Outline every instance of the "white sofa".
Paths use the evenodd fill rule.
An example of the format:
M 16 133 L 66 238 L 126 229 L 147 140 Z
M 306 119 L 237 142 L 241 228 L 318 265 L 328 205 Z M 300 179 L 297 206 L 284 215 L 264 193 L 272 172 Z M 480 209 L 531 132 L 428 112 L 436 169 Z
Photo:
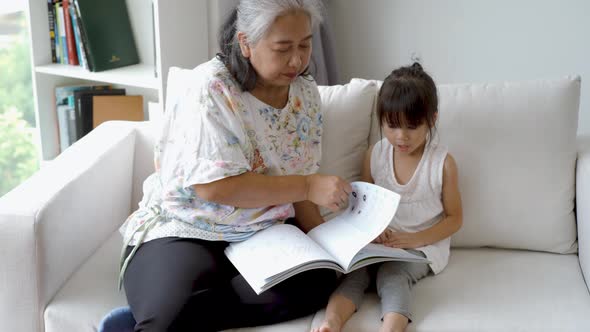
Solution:
M 413 305 L 415 317 L 409 331 L 590 331 L 590 295 L 584 277 L 590 278 L 590 138 L 576 137 L 581 79 L 568 77 L 559 80 L 510 83 L 439 86 L 440 111 L 438 129 L 442 142 L 448 145 L 458 164 L 464 211 L 464 227 L 454 236 L 450 264 L 441 274 L 423 279 L 415 288 Z M 0 200 L 0 332 L 94 332 L 101 318 L 111 309 L 126 304 L 125 295 L 117 291 L 117 267 L 121 244 L 117 228 L 136 207 L 141 195 L 142 181 L 152 170 L 152 145 L 155 125 L 151 123 L 111 122 L 102 125 L 71 147 L 38 173 Z M 381 137 L 373 113 L 379 81 L 354 80 L 343 86 L 320 87 L 324 111 L 323 159 L 321 172 L 338 174 L 352 181 L 359 177 L 362 156 L 368 145 Z M 367 294 L 365 302 L 349 322 L 345 331 L 376 331 L 379 325 L 379 302 L 375 294 Z M 320 323 L 324 313 L 320 311 L 314 315 L 276 325 L 242 330 L 247 331 L 306 331 Z

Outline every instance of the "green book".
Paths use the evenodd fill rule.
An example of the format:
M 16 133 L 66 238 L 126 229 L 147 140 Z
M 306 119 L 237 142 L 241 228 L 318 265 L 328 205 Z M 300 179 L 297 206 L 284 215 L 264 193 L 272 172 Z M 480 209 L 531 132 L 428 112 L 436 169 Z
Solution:
M 75 4 L 79 17 L 82 28 L 81 30 L 83 41 L 88 52 L 87 57 L 91 71 L 97 72 L 139 63 L 139 58 L 136 46 L 125 0 L 75 0 Z

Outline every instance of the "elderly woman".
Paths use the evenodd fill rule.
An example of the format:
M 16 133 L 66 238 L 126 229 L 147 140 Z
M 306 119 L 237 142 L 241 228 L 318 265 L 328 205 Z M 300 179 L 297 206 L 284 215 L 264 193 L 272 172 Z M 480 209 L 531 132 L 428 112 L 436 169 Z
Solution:
M 109 331 L 124 320 L 136 331 L 204 331 L 271 324 L 307 315 L 324 306 L 337 281 L 332 270 L 316 270 L 300 274 L 257 296 L 223 253 L 229 242 L 246 240 L 256 232 L 278 223 L 293 222 L 306 231 L 323 222 L 318 206 L 336 210 L 347 200 L 351 185 L 337 177 L 317 174 L 321 153 L 322 117 L 318 89 L 312 77 L 306 73 L 311 53 L 312 28 L 321 18 L 318 0 L 242 0 L 223 25 L 219 35 L 221 54 L 191 71 L 177 98 L 168 103 L 162 133 L 156 145 L 156 171 L 144 182 L 144 196 L 137 211 L 130 216 L 121 229 L 124 241 L 121 275 L 130 309 L 117 312 L 103 322 L 102 331 Z

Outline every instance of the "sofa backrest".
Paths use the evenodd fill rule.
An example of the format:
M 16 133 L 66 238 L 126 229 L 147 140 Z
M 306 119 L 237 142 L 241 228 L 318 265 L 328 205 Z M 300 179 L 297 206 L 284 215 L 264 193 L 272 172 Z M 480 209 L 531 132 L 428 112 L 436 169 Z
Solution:
M 458 164 L 460 190 L 462 194 L 464 219 L 463 228 L 451 238 L 454 247 L 495 247 L 568 253 L 577 251 L 574 209 L 575 189 L 576 136 L 580 91 L 580 77 L 568 77 L 563 79 L 514 83 L 438 85 L 439 111 L 437 130 L 441 144 L 447 145 Z M 382 138 L 375 114 L 376 98 L 381 81 L 353 79 L 349 84 L 319 87 L 324 115 L 324 127 L 320 173 L 338 175 L 349 181 L 359 180 L 363 159 L 368 146 Z M 140 126 L 136 143 L 133 208 L 142 197 L 142 180 L 153 171 L 153 126 Z
M 151 121 L 145 121 L 137 126 L 136 133 L 134 158 L 133 183 L 132 190 L 131 211 L 135 211 L 138 207 L 139 202 L 143 196 L 143 182 L 149 175 L 153 173 L 155 168 L 154 163 L 154 149 L 155 139 L 159 131 L 158 128 L 159 123 Z
M 337 175 L 349 181 L 355 181 L 359 179 L 364 156 L 368 148 L 374 113 L 373 111 L 376 91 L 376 82 L 363 80 L 354 80 L 345 85 L 319 86 L 322 103 L 323 123 L 322 150 L 322 159 L 320 165 L 319 173 Z
M 459 166 L 460 184 L 464 209 L 464 226 L 453 238 L 454 246 L 486 246 L 535 250 L 562 253 L 569 253 L 577 250 L 574 208 L 575 190 L 576 137 L 581 84 L 579 77 L 568 77 L 563 79 L 510 83 L 460 85 L 442 85 L 438 87 L 440 112 L 439 123 L 441 141 L 448 146 Z
M 460 188 L 462 194 L 464 218 L 463 228 L 451 239 L 454 247 L 495 247 L 569 253 L 577 250 L 574 208 L 575 185 L 576 137 L 580 91 L 580 77 L 567 77 L 562 79 L 511 83 L 438 85 L 439 119 L 437 125 L 440 143 L 448 146 L 458 165 Z M 372 86 L 375 99 L 382 82 L 354 79 L 350 83 L 341 87 L 320 87 L 325 115 L 324 152 L 321 171 L 342 176 L 348 180 L 357 180 L 360 172 L 362 153 L 358 152 L 360 141 L 357 135 L 343 136 L 332 131 L 338 127 L 354 133 L 366 132 L 366 107 L 372 106 L 368 140 L 372 144 L 382 137 L 375 114 L 375 101 L 363 101 L 367 97 L 365 90 Z M 357 172 L 348 171 L 357 167 Z M 364 106 L 358 104 L 362 99 Z

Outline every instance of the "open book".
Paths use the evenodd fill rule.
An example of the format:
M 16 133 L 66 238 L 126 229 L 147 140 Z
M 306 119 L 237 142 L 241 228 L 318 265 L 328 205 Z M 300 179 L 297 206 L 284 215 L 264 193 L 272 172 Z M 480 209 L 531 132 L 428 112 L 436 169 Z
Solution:
M 383 261 L 402 261 L 430 263 L 426 258 L 412 254 L 402 249 L 391 248 L 371 242 L 385 230 L 394 216 L 401 198 L 398 194 L 378 186 L 364 182 L 351 182 L 353 190 L 349 196 L 349 204 L 346 210 L 334 218 L 316 227 L 306 234 L 295 226 L 287 224 L 274 225 L 257 233 L 245 241 L 231 244 L 225 249 L 225 254 L 254 290 L 258 294 L 297 274 L 311 269 L 326 268 L 348 273 L 365 266 Z

